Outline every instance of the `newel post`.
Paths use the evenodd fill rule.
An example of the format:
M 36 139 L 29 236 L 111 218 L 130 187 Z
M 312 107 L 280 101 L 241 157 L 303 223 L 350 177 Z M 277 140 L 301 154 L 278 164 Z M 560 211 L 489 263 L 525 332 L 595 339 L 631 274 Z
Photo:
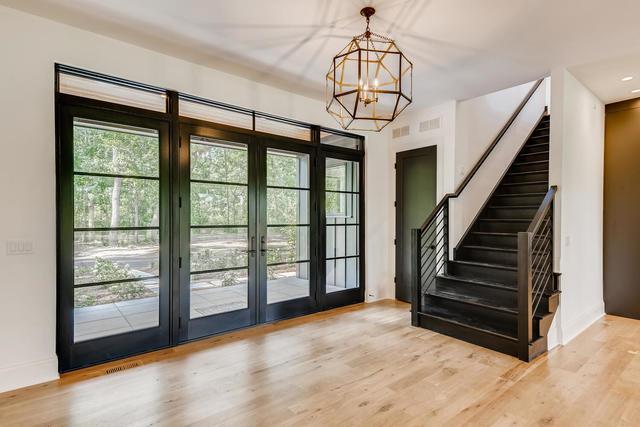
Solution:
M 421 299 L 421 285 L 420 287 L 421 280 L 420 276 L 421 272 L 420 270 L 421 262 L 421 229 L 411 229 L 411 296 L 412 294 L 411 303 L 411 321 L 413 326 L 418 326 L 419 323 L 418 318 L 418 313 L 420 309 Z
M 531 311 L 532 301 L 532 287 L 531 256 L 532 234 L 528 232 L 518 232 L 517 278 L 518 300 L 518 357 L 522 360 L 529 361 L 529 344 L 532 340 L 532 315 Z

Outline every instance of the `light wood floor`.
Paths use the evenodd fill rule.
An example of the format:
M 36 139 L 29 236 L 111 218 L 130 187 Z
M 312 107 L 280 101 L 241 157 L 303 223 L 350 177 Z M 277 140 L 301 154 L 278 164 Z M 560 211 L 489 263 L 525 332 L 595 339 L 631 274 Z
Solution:
M 640 321 L 606 316 L 565 347 L 557 349 L 530 364 L 428 331 L 409 326 L 409 306 L 388 301 L 374 304 L 356 306 L 255 328 L 66 375 L 61 380 L 0 395 L 0 425 L 57 425 L 124 426 L 171 425 L 285 426 L 414 425 L 453 426 L 552 425 L 570 426 L 607 425 L 640 426 Z M 104 370 L 135 362 L 140 366 L 107 375 Z

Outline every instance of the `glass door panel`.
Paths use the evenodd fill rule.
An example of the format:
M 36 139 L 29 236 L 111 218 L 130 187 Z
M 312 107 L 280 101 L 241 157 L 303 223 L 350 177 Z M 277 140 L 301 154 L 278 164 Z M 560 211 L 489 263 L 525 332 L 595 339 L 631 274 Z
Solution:
M 325 175 L 324 184 L 324 237 L 325 241 L 324 264 L 325 293 L 327 297 L 327 306 L 334 306 L 356 301 L 362 298 L 361 279 L 362 274 L 360 262 L 361 250 L 360 239 L 361 235 L 360 212 L 360 166 L 359 161 L 340 157 L 332 157 L 326 156 L 324 160 Z
M 261 281 L 264 295 L 260 301 L 267 306 L 261 308 L 265 321 L 288 317 L 310 310 L 315 306 L 315 279 L 312 267 L 312 217 L 311 213 L 312 187 L 312 151 L 307 147 L 296 147 L 270 140 L 263 140 L 264 148 L 262 152 L 265 164 L 264 177 L 261 193 L 261 252 Z
M 61 332 L 58 338 L 60 369 L 64 371 L 163 346 L 169 344 L 168 209 L 168 196 L 161 191 L 168 183 L 168 129 L 165 123 L 92 109 L 67 107 L 61 109 L 60 200 L 60 269 L 61 297 L 59 301 Z
M 126 127 L 121 125 L 75 118 L 73 123 L 74 129 L 74 343 L 159 325 L 159 274 L 160 244 L 157 212 L 159 208 L 159 136 L 158 130 Z
M 183 145 L 182 161 L 184 185 L 182 195 L 189 202 L 182 212 L 182 268 L 181 273 L 182 319 L 188 319 L 181 331 L 181 339 L 191 339 L 255 323 L 255 305 L 251 303 L 255 296 L 255 242 L 252 207 L 253 185 L 250 181 L 251 148 L 246 137 L 205 128 L 192 129 L 184 127 L 182 140 L 189 143 Z

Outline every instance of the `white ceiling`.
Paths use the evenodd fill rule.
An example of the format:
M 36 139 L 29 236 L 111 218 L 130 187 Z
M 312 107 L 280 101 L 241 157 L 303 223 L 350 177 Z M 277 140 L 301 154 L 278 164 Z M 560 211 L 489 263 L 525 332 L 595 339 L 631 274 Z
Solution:
M 363 32 L 364 22 L 358 11 L 365 5 L 373 5 L 378 10 L 372 21 L 372 31 L 391 35 L 414 63 L 414 104 L 421 106 L 434 105 L 446 100 L 468 98 L 535 79 L 548 74 L 553 67 L 566 67 L 572 70 L 604 100 L 610 102 L 625 96 L 626 89 L 620 89 L 620 75 L 635 75 L 640 88 L 640 29 L 640 1 L 632 0 L 245 0 L 0 0 L 2 4 L 193 61 L 318 98 L 324 97 L 324 76 L 334 55 L 345 46 L 352 36 Z M 620 68 L 615 71 L 600 72 L 610 57 L 619 62 Z

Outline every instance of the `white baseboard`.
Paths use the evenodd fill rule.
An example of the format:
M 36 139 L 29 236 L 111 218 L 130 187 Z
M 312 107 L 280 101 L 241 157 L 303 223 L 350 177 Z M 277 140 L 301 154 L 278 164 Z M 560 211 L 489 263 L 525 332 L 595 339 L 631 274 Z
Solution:
M 566 324 L 562 326 L 561 337 L 561 341 L 563 345 L 567 345 L 572 340 L 598 320 L 605 315 L 604 301 L 596 306 L 584 312 L 579 316 Z
M 58 369 L 58 362 L 56 356 L 46 359 L 37 361 L 22 363 L 6 367 L 0 368 L 0 393 L 20 388 L 45 382 L 55 380 L 59 378 Z

